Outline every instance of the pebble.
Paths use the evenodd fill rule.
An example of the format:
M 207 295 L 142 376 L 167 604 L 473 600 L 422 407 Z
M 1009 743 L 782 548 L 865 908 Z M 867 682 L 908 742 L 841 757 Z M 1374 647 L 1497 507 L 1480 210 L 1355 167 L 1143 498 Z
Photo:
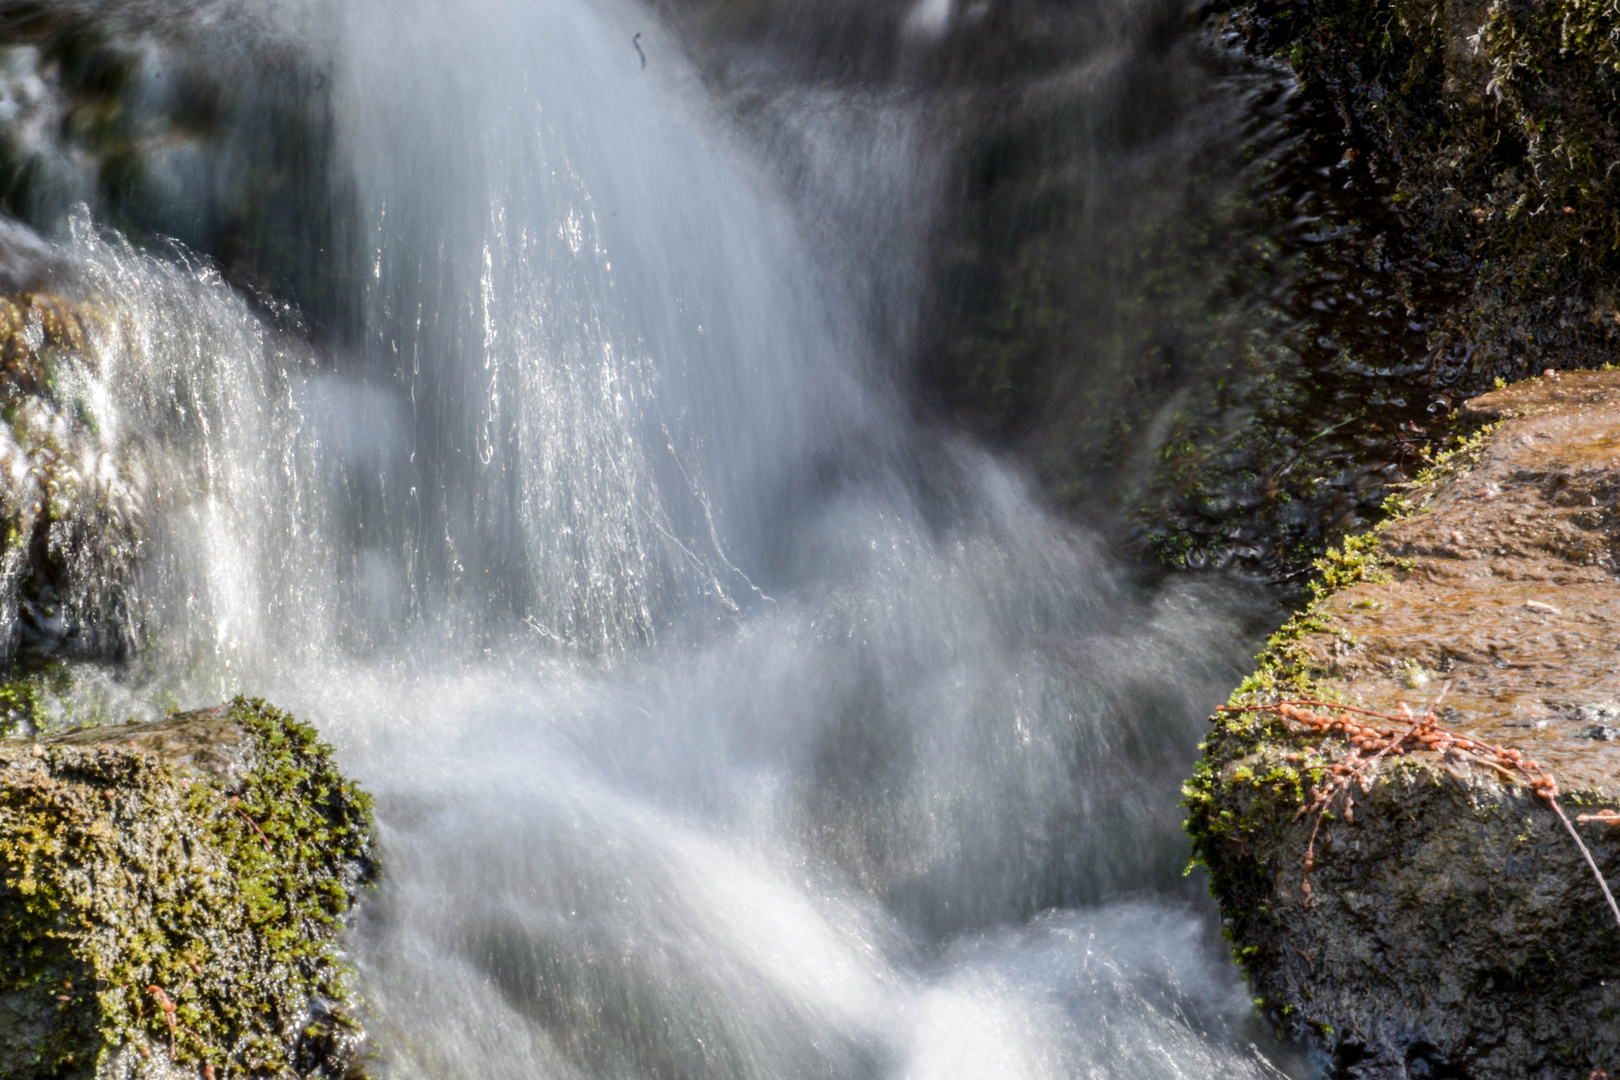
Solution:
M 1523 604 L 1524 608 L 1532 612 L 1553 615 L 1561 615 L 1562 613 L 1560 609 L 1550 604 L 1539 601 L 1531 600 Z
M 1620 704 L 1612 701 L 1593 702 L 1580 705 L 1576 708 L 1577 719 L 1586 723 L 1604 726 L 1620 725 Z
M 1583 737 L 1599 741 L 1620 741 L 1620 727 L 1608 725 L 1598 725 L 1586 732 Z

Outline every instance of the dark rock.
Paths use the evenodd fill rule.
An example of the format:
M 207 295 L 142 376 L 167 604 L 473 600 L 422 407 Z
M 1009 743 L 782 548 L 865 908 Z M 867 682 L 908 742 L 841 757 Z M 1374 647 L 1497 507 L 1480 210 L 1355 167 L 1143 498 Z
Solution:
M 1453 268 L 1453 287 L 1408 310 L 1431 325 L 1428 382 L 1455 398 L 1484 389 L 1491 377 L 1519 378 L 1543 370 L 1602 366 L 1620 343 L 1620 326 L 1613 318 L 1620 263 L 1613 238 L 1620 223 L 1620 131 L 1613 122 L 1620 108 L 1620 82 L 1614 78 L 1618 21 L 1614 9 L 1567 0 L 1533 3 L 1442 2 L 1438 0 L 1348 0 L 1337 4 L 1279 0 L 1227 0 L 1214 6 L 1220 22 L 1255 55 L 1285 62 L 1332 121 L 1336 140 L 1361 163 L 1360 182 L 1382 190 L 1403 242 L 1428 250 L 1432 266 Z M 1417 279 L 1434 274 L 1414 265 Z
M 99 225 L 116 227 L 137 243 L 163 248 L 171 238 L 212 259 L 234 284 L 293 303 L 316 328 L 343 334 L 357 318 L 350 188 L 333 180 L 335 125 L 330 97 L 333 81 L 314 34 L 285 9 L 268 21 L 247 7 L 51 1 L 0 8 L 0 209 L 48 236 L 63 236 L 76 206 L 87 204 Z M 34 288 L 28 265 L 12 269 L 10 255 L 0 258 L 0 289 L 10 275 L 18 288 Z

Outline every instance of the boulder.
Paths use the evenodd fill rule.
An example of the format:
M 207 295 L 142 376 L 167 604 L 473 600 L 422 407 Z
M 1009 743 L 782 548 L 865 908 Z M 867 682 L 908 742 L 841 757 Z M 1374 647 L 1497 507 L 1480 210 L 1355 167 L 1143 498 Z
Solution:
M 239 698 L 216 708 L 175 715 L 160 721 L 84 729 L 43 739 L 0 741 L 0 1075 L 10 1078 L 342 1076 L 354 1065 L 362 1037 L 337 936 L 359 889 L 373 874 L 370 800 L 340 774 L 311 728 L 261 702 Z
M 1395 504 L 1394 521 L 1329 553 L 1314 602 L 1271 640 L 1256 672 L 1217 717 L 1188 793 L 1189 829 L 1258 1002 L 1280 1026 L 1323 1045 L 1345 1077 L 1558 1077 L 1620 1074 L 1620 919 L 1597 876 L 1620 889 L 1620 828 L 1606 819 L 1620 803 L 1620 676 L 1614 627 L 1620 620 L 1620 373 L 1616 372 L 1566 372 L 1492 392 L 1467 404 L 1466 412 L 1489 427 Z M 1413 741 L 1376 759 L 1355 724 L 1404 733 L 1426 713 L 1429 750 Z M 1324 702 L 1299 708 L 1342 725 L 1330 732 L 1268 709 L 1281 701 Z M 1352 801 L 1315 799 L 1332 785 L 1336 766 Z M 1557 808 L 1535 789 L 1544 776 L 1557 783 Z M 1384 714 L 1382 719 L 1330 707 L 1336 703 Z

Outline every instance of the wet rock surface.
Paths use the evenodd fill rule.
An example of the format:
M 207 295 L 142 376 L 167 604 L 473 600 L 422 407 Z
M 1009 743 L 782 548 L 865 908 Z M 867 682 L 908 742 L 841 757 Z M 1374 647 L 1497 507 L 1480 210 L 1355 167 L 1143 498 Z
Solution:
M 42 291 L 0 296 L 0 434 L 0 602 L 0 657 L 117 659 L 128 651 L 136 634 L 125 596 L 142 540 L 145 471 L 139 453 L 106 428 L 105 356 L 116 336 L 112 319 L 97 302 Z
M 1465 392 L 1484 389 L 1479 376 L 1517 378 L 1543 369 L 1602 365 L 1612 357 L 1620 327 L 1613 318 L 1619 250 L 1614 243 L 1620 136 L 1614 123 L 1620 88 L 1615 76 L 1616 14 L 1612 7 L 1562 0 L 1545 3 L 1442 3 L 1437 0 L 1357 0 L 1328 4 L 1282 0 L 1244 0 L 1216 6 L 1230 32 L 1252 52 L 1289 65 L 1308 95 L 1323 103 L 1347 162 L 1356 161 L 1355 186 L 1380 192 L 1406 243 L 1421 245 L 1430 261 L 1410 267 L 1409 281 L 1452 275 L 1450 295 L 1411 296 L 1414 317 L 1430 322 L 1430 364 L 1437 381 Z
M 1587 818 L 1620 805 L 1620 696 L 1614 623 L 1620 616 L 1615 560 L 1620 520 L 1620 372 L 1568 372 L 1488 393 L 1465 407 L 1475 419 L 1500 421 L 1471 462 L 1409 495 L 1402 518 L 1330 555 L 1317 601 L 1272 640 L 1257 672 L 1218 718 L 1188 794 L 1195 848 L 1208 867 L 1241 963 L 1275 1022 L 1329 1050 L 1341 1077 L 1579 1077 L 1620 1066 L 1620 932 L 1588 865 L 1552 810 L 1518 779 L 1463 755 L 1416 752 L 1378 763 L 1350 814 L 1336 801 L 1322 818 L 1301 808 L 1351 745 L 1243 707 L 1290 699 L 1327 699 L 1397 714 L 1403 702 L 1420 712 L 1450 686 L 1436 713 L 1441 726 L 1534 757 L 1558 779 L 1563 805 L 1612 888 L 1620 885 L 1620 828 Z
M 372 873 L 369 800 L 339 775 L 311 729 L 259 702 L 237 701 L 155 722 L 88 729 L 41 740 L 0 740 L 0 1074 L 9 1078 L 200 1076 L 342 1076 L 354 1066 L 363 1036 L 354 1018 L 347 971 L 333 940 L 358 888 Z
M 1363 582 L 1332 597 L 1325 606 L 1337 633 L 1306 640 L 1331 682 L 1375 709 L 1428 700 L 1449 680 L 1442 721 L 1454 730 L 1526 750 L 1553 768 L 1564 783 L 1620 798 L 1620 746 L 1609 733 L 1620 727 L 1620 468 L 1620 372 L 1569 372 L 1484 395 L 1465 408 L 1476 417 L 1506 419 L 1473 469 L 1438 491 L 1424 509 L 1383 532 L 1384 550 L 1411 563 L 1390 582 Z

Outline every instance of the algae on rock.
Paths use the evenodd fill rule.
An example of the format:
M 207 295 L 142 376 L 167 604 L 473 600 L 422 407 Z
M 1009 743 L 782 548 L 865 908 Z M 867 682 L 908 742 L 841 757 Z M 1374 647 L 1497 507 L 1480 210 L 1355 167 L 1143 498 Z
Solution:
M 348 971 L 334 941 L 358 888 L 373 875 L 370 799 L 339 774 L 311 728 L 259 701 L 238 698 L 225 705 L 149 723 L 91 728 L 38 741 L 0 741 L 0 1075 L 21 1080 L 36 1078 L 157 1076 L 170 1060 L 184 1074 L 217 1077 L 340 1076 L 352 1065 L 361 1035 L 352 1013 Z

